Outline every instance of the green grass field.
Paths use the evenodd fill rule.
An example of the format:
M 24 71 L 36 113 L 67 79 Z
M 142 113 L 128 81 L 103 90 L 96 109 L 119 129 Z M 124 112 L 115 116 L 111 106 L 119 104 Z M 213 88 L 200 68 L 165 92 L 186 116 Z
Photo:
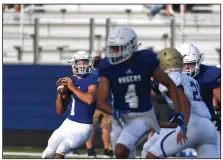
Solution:
M 3 145 L 3 158 L 15 158 L 13 159 L 27 158 L 25 159 L 29 158 L 33 159 L 34 158 L 41 158 L 41 153 L 43 152 L 44 148 L 34 147 L 18 147 L 10 146 L 4 147 Z M 74 156 L 76 157 L 70 157 L 73 155 L 71 155 L 65 158 L 90 158 L 86 155 L 87 153 L 85 148 L 81 148 L 76 150 L 80 153 L 80 156 L 76 155 Z M 101 157 L 103 154 L 103 149 L 99 148 L 97 148 L 95 149 L 98 154 L 100 155 L 102 155 L 98 158 L 104 158 L 102 157 Z M 141 150 L 137 150 L 137 155 L 138 157 L 141 153 Z M 16 154 L 18 155 L 13 155 Z M 22 154 L 24 155 L 19 155 Z M 37 154 L 39 155 L 34 155 Z
M 4 147 L 3 145 L 3 152 L 43 152 L 44 148 L 32 147 L 18 147 L 10 146 Z
M 24 147 L 6 146 L 8 147 L 3 146 L 3 157 L 1 158 L 19 159 L 40 159 L 43 151 L 46 148 L 36 147 Z M 79 152 L 79 155 L 73 154 L 69 154 L 64 158 L 69 159 L 86 159 L 91 158 L 87 156 L 87 153 L 85 148 L 80 148 L 76 150 Z M 104 157 L 103 155 L 103 151 L 105 151 L 101 148 L 97 148 L 95 149 L 98 154 L 98 157 L 96 158 L 104 158 L 108 159 L 108 157 Z M 135 158 L 140 158 L 141 153 L 142 149 L 137 149 L 137 157 Z M 183 157 L 170 157 L 171 159 L 176 158 L 180 159 Z M 94 158 L 92 156 L 92 160 L 93 159 L 96 159 Z M 186 158 L 185 156 L 184 158 Z
M 13 158 L 17 159 L 22 158 L 40 158 L 39 156 L 35 156 L 19 155 L 4 155 L 4 152 L 22 152 L 33 153 L 37 152 L 35 153 L 42 153 L 44 149 L 45 148 L 40 148 L 34 147 L 36 148 L 30 147 L 12 147 L 14 146 L 8 147 L 4 147 L 3 145 L 3 157 L 1 158 Z

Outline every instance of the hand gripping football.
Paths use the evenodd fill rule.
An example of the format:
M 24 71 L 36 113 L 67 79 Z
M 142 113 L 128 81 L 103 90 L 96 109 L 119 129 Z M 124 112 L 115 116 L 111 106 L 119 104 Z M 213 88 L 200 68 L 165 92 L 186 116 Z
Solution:
M 69 95 L 71 92 L 69 88 L 65 85 L 62 85 L 62 80 L 60 80 L 57 84 L 57 92 L 62 95 Z

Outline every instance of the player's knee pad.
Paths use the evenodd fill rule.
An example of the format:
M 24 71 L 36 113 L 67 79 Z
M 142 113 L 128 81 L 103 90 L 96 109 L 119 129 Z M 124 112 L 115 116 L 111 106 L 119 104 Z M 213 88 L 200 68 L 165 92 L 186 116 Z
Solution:
M 70 151 L 72 150 L 70 149 L 73 149 L 71 144 L 66 140 L 62 141 L 58 148 L 57 147 L 56 153 L 58 153 L 62 155 L 64 155 Z
M 42 154 L 42 158 L 45 159 L 53 158 L 55 154 L 56 150 L 55 148 L 48 146 L 47 147 Z

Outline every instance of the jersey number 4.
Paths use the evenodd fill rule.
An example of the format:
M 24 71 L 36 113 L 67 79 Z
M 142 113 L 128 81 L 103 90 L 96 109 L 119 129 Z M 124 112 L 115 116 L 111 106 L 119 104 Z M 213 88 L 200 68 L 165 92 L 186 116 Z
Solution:
M 125 102 L 129 104 L 129 106 L 131 109 L 135 109 L 138 108 L 138 97 L 136 93 L 135 86 L 135 84 L 129 84 L 128 87 L 127 91 L 125 95 Z
M 193 99 L 196 101 L 201 101 L 202 99 L 200 95 L 200 91 L 198 83 L 197 82 L 195 86 L 195 83 L 191 81 L 190 84 L 193 89 L 192 88 L 193 92 Z

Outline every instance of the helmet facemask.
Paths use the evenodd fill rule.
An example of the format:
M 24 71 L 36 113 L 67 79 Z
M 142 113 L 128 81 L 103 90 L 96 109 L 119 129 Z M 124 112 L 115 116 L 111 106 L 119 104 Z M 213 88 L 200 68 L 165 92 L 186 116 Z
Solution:
M 135 40 L 133 39 L 132 41 L 127 43 L 128 44 L 120 45 L 107 45 L 106 48 L 106 55 L 108 59 L 109 62 L 113 65 L 121 63 L 127 60 L 132 56 L 133 52 L 135 52 L 137 50 L 138 46 L 139 45 L 135 45 L 133 41 Z
M 86 74 L 91 72 L 93 68 L 93 62 L 91 60 L 87 59 L 75 59 L 75 61 L 74 59 L 72 63 L 71 66 L 72 64 L 72 69 L 74 74 Z
M 203 60 L 201 56 L 200 54 L 200 56 L 197 60 L 191 61 L 189 61 L 185 62 L 184 60 L 184 66 L 183 73 L 184 73 L 191 77 L 194 77 L 199 73 L 200 69 L 200 65 Z M 185 69 L 185 66 L 189 65 L 190 63 L 191 65 L 194 64 L 194 67 L 193 68 L 187 69 L 187 66 Z

